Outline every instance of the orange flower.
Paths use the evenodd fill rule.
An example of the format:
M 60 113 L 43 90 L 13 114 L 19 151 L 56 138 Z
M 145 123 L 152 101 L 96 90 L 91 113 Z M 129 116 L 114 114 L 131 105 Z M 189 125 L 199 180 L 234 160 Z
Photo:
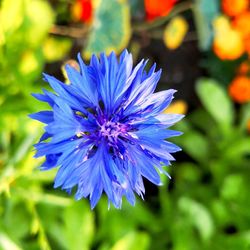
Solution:
M 250 101 L 250 78 L 249 78 L 245 76 L 237 76 L 231 83 L 229 86 L 229 93 L 232 98 L 235 102 L 241 103 L 245 103 Z
M 167 15 L 171 11 L 175 4 L 177 0 L 144 0 L 144 4 L 146 13 L 146 19 L 147 21 L 151 21 L 157 18 L 158 17 L 162 17 Z
M 232 24 L 233 28 L 237 30 L 241 33 L 243 38 L 245 38 L 250 35 L 250 11 L 247 11 L 237 16 L 236 17 L 233 21 Z
M 237 73 L 241 75 L 246 75 L 250 73 L 250 61 L 245 61 L 241 63 L 237 70 Z
M 72 16 L 75 21 L 78 21 L 90 23 L 92 20 L 93 11 L 92 0 L 76 0 L 71 9 Z
M 236 16 L 247 10 L 249 4 L 249 0 L 222 0 L 221 6 L 224 13 L 229 16 Z
M 247 51 L 249 58 L 250 56 L 250 36 L 248 36 L 245 40 L 244 38 L 244 42 L 246 53 Z

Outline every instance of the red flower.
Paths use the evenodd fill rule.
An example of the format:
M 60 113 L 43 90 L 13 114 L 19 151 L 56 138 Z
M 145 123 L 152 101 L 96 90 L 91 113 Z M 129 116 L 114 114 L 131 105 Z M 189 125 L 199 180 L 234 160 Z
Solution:
M 158 17 L 162 17 L 167 15 L 172 9 L 177 1 L 178 0 L 144 0 L 144 4 L 146 13 L 146 20 L 151 21 L 157 18 Z
M 72 7 L 72 15 L 75 20 L 75 21 L 88 22 L 88 23 L 92 21 L 93 10 L 92 1 L 93 0 L 76 0 Z

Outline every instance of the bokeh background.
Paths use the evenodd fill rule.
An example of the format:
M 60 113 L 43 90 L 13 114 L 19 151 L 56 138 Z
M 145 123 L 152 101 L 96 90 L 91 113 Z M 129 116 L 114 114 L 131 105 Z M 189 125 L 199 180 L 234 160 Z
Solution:
M 33 249 L 78 250 L 98 249 L 103 250 L 211 250 L 239 250 L 250 249 L 250 102 L 250 13 L 248 0 L 88 0 L 0 0 L 0 249 L 7 250 Z M 34 151 L 32 147 L 42 133 L 42 125 L 28 118 L 28 113 L 37 112 L 47 107 L 34 99 L 30 94 L 40 92 L 49 85 L 42 81 L 42 71 L 47 72 L 66 82 L 64 67 L 67 62 L 77 68 L 76 56 L 79 51 L 87 62 L 92 53 L 109 52 L 113 50 L 118 54 L 125 48 L 132 52 L 135 63 L 144 58 L 149 58 L 149 65 L 155 63 L 164 70 L 157 90 L 172 88 L 178 89 L 174 103 L 165 112 L 186 114 L 186 118 L 174 128 L 184 132 L 184 135 L 173 140 L 184 149 L 175 155 L 177 161 L 168 169 L 172 180 L 163 177 L 164 186 L 156 187 L 145 180 L 146 190 L 145 201 L 138 199 L 135 207 L 131 206 L 124 200 L 122 210 L 116 210 L 112 207 L 108 210 L 106 197 L 103 197 L 95 209 L 91 212 L 88 200 L 75 201 L 73 197 L 53 188 L 54 171 L 42 172 L 37 169 L 44 159 L 33 159 Z

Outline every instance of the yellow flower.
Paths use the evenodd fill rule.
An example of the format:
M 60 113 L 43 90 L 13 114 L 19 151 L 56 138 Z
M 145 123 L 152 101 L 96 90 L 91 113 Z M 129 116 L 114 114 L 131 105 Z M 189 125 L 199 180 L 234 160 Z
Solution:
M 213 22 L 213 26 L 216 33 L 216 34 L 218 33 L 225 32 L 231 29 L 230 21 L 229 20 L 226 16 L 222 15 L 221 15 L 217 17 L 216 17 Z
M 188 28 L 188 24 L 187 22 L 184 18 L 180 16 L 177 16 L 173 18 L 166 27 L 164 31 L 163 38 L 165 44 L 167 48 L 171 49 L 175 49 L 179 47 L 183 40 L 187 32 Z
M 235 30 L 231 27 L 230 22 L 227 18 L 223 16 L 220 16 L 214 20 L 213 24 L 215 33 L 213 45 L 213 49 L 215 53 L 220 59 L 225 60 L 233 60 L 238 58 L 243 54 L 245 50 L 243 40 L 241 35 L 239 31 Z
M 183 100 L 178 100 L 176 101 L 175 101 L 171 104 L 170 105 L 168 108 L 163 111 L 163 113 L 167 114 L 171 113 L 170 114 L 174 113 L 172 114 L 186 114 L 187 112 L 188 107 L 187 103 Z

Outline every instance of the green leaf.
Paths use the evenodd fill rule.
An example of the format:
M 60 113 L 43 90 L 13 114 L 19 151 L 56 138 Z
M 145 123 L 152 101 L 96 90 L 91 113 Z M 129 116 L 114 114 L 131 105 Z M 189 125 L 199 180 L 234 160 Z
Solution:
M 244 178 L 242 175 L 238 174 L 232 174 L 234 175 L 229 175 L 229 176 L 225 178 L 223 185 L 221 189 L 221 194 L 224 199 L 229 200 L 237 200 L 237 201 L 241 199 L 244 200 L 244 198 L 247 198 L 248 189 L 246 184 L 245 183 Z
M 141 232 L 129 232 L 115 243 L 115 245 L 110 249 L 113 250 L 137 250 L 139 246 L 139 248 L 140 250 L 144 250 L 149 249 L 150 239 L 148 234 Z
M 232 223 L 230 221 L 231 219 L 230 214 L 228 210 L 227 204 L 222 200 L 217 198 L 215 198 L 215 199 L 211 201 L 211 209 L 215 220 L 217 225 L 224 225 Z
M 158 232 L 161 230 L 161 226 L 158 222 L 158 218 L 156 214 L 155 214 L 146 206 L 144 202 L 143 202 L 138 199 L 135 206 L 131 208 L 131 204 L 127 201 L 124 200 L 122 206 L 122 210 L 117 210 L 111 205 L 110 211 L 107 208 L 107 199 L 101 199 L 97 206 L 99 217 L 100 226 L 99 226 L 96 237 L 99 239 L 105 239 L 106 242 L 115 242 L 119 240 L 121 236 L 125 234 L 130 231 L 135 231 L 138 226 L 144 228 L 148 228 L 148 231 L 153 232 Z M 153 220 L 155 223 L 151 224 Z
M 198 133 L 198 132 L 193 131 L 192 133 L 190 130 L 190 133 L 186 133 L 183 139 L 183 144 L 182 144 L 185 149 L 190 155 L 192 157 L 197 160 L 202 162 L 208 158 L 209 151 L 209 147 L 206 139 L 203 135 Z
M 21 239 L 26 236 L 29 232 L 30 228 L 30 220 L 26 220 L 28 219 L 30 215 L 28 212 L 26 207 L 25 206 L 24 202 L 18 202 L 14 201 L 15 198 L 8 202 L 10 203 L 5 202 L 5 212 L 2 221 L 4 227 L 10 236 L 17 240 L 17 239 Z M 13 248 L 9 248 L 7 249 L 11 249 Z M 1 242 L 0 245 L 1 247 Z
M 65 239 L 68 246 L 68 249 L 81 250 L 85 250 L 90 249 L 90 245 L 93 239 L 94 233 L 94 216 L 93 212 L 90 211 L 89 206 L 86 201 L 78 201 L 80 202 L 76 202 L 71 206 L 65 209 L 63 217 L 65 223 L 64 234 Z
M 208 0 L 210 1 L 204 0 L 195 0 L 193 9 L 195 24 L 197 29 L 198 39 L 198 44 L 200 49 L 203 50 L 207 50 L 210 48 L 212 40 L 213 34 L 212 25 L 212 21 L 219 13 L 219 5 L 217 0 Z
M 200 162 L 205 162 L 209 157 L 210 151 L 208 142 L 206 137 L 200 133 L 194 130 L 187 130 L 189 131 L 184 131 L 184 134 L 179 138 L 174 138 L 173 142 L 175 142 L 182 147 L 184 151 L 188 154 L 194 159 Z
M 182 185 L 187 183 L 195 183 L 199 181 L 201 177 L 201 170 L 199 166 L 191 162 L 183 162 L 185 163 L 180 163 L 179 162 L 178 167 L 175 171 L 177 172 L 178 177 L 175 178 L 178 178 L 180 180 L 181 184 Z
M 237 250 L 249 250 L 250 242 L 250 232 L 249 230 L 247 231 L 242 231 L 238 233 L 225 237 L 226 236 L 222 237 L 221 235 L 217 235 L 219 236 L 217 240 L 212 242 L 212 245 L 210 249 L 216 249 L 221 250 L 219 249 Z M 219 245 L 219 248 L 218 247 Z
M 209 240 L 214 232 L 215 228 L 214 227 L 214 223 L 212 219 L 211 215 L 209 211 L 204 205 L 199 203 L 192 199 L 187 197 L 183 197 L 179 199 L 178 204 L 180 210 L 189 218 L 191 223 L 196 227 L 202 239 L 205 241 Z
M 187 116 L 188 120 L 189 121 L 193 124 L 195 128 L 197 128 L 203 132 L 207 134 L 208 131 L 207 128 L 214 129 L 212 130 L 216 129 L 216 125 L 217 125 L 212 118 L 211 115 L 202 108 L 198 108 L 200 109 L 197 109 Z
M 196 250 L 200 249 L 200 247 L 198 247 L 197 240 L 196 241 L 197 236 L 193 234 L 192 225 L 185 215 L 185 217 L 181 216 L 177 216 L 179 217 L 174 218 L 174 223 L 172 223 L 171 228 L 171 238 L 173 242 L 174 248 L 172 249 L 177 250 L 185 250 L 189 249 Z
M 109 53 L 112 51 L 119 52 L 126 47 L 129 41 L 131 32 L 130 27 L 130 17 L 129 6 L 126 0 L 121 1 L 113 0 L 106 1 L 100 0 L 100 3 L 96 10 L 94 21 L 91 32 L 88 39 L 86 48 L 83 52 L 83 56 L 88 59 L 90 58 L 93 53 L 97 53 L 104 52 Z
M 197 81 L 196 90 L 199 97 L 202 103 L 206 109 L 214 119 L 217 122 L 222 125 L 231 126 L 234 120 L 234 112 L 232 103 L 229 98 L 226 92 L 219 84 L 219 83 L 212 79 L 209 79 L 203 78 Z
M 250 103 L 247 103 L 241 106 L 240 119 L 240 126 L 239 124 L 240 129 L 244 131 L 245 129 L 246 131 L 247 124 L 250 119 Z
M 226 158 L 233 161 L 234 160 L 238 160 L 239 158 L 243 158 L 245 155 L 250 154 L 250 138 L 248 137 L 244 138 L 238 138 L 228 145 L 228 147 L 224 152 L 224 158 Z

